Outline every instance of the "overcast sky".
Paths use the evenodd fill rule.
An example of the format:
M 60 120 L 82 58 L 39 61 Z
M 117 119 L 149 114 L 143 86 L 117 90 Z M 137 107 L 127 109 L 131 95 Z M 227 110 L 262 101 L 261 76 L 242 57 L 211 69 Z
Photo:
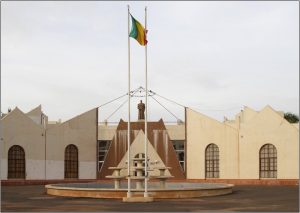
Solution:
M 127 4 L 130 4 L 131 12 L 137 20 L 144 24 L 144 7 L 148 6 L 148 66 L 149 88 L 161 95 L 216 119 L 222 121 L 224 116 L 231 118 L 245 106 L 260 110 L 268 104 L 276 110 L 289 111 L 299 115 L 299 2 L 286 2 L 282 1 L 270 2 L 228 2 L 76 2 L 33 2 L 25 1 L 9 2 L 1 2 L 1 111 L 6 113 L 8 108 L 19 107 L 22 111 L 26 112 L 40 104 L 50 120 L 56 120 L 60 118 L 64 121 L 106 102 L 127 92 L 128 53 L 127 44 Z M 145 56 L 144 48 L 131 38 L 131 55 L 132 89 L 144 86 Z M 168 122 L 177 120 L 151 98 L 149 98 L 149 115 L 151 120 L 156 120 L 161 117 Z M 123 98 L 100 109 L 100 121 L 106 118 L 127 99 Z M 157 96 L 156 98 L 179 118 L 183 118 L 183 108 L 167 102 Z M 121 118 L 127 119 L 127 103 L 108 121 L 116 121 Z M 133 119 L 137 118 L 136 104 L 140 101 L 136 97 L 132 102 Z

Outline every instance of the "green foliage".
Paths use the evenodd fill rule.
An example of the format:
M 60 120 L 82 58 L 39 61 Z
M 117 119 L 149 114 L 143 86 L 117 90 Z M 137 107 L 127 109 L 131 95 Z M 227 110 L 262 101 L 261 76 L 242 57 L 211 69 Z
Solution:
M 290 123 L 298 123 L 299 121 L 299 117 L 296 115 L 292 113 L 288 112 L 286 113 L 284 113 L 284 118 Z

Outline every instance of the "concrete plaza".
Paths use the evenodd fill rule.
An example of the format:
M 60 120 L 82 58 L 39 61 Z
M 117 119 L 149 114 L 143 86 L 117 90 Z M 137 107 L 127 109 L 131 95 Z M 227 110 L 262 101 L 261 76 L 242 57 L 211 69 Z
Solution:
M 124 203 L 120 200 L 103 199 L 83 198 L 58 197 L 47 195 L 43 185 L 31 185 L 29 186 L 1 186 L 1 208 L 2 212 L 13 211 L 15 212 L 20 211 L 24 212 L 28 211 L 32 212 L 37 211 L 41 212 L 44 211 L 69 211 L 73 212 L 82 211 L 86 212 L 91 211 L 120 212 L 118 211 L 129 212 L 141 212 L 145 211 L 152 212 L 168 212 L 209 211 L 238 211 L 261 212 L 266 211 L 273 212 L 278 211 L 299 212 L 299 186 L 235 186 L 233 194 L 222 196 L 197 198 L 193 199 L 164 199 L 156 200 L 152 203 Z

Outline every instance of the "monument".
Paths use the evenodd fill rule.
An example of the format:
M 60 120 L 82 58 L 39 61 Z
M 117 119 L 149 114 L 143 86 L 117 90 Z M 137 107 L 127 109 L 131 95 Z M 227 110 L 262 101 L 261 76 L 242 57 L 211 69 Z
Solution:
M 138 113 L 138 120 L 144 120 L 145 118 L 145 113 L 144 115 L 145 111 L 145 104 L 141 101 L 143 100 L 140 100 L 140 104 L 139 102 L 137 109 L 138 107 L 139 112 Z

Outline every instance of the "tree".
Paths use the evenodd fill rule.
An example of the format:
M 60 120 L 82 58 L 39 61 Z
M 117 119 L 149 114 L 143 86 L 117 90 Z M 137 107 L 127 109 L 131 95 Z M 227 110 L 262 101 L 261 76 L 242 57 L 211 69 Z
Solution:
M 299 117 L 296 115 L 292 113 L 288 112 L 286 113 L 284 113 L 284 118 L 290 123 L 298 123 L 299 121 Z

